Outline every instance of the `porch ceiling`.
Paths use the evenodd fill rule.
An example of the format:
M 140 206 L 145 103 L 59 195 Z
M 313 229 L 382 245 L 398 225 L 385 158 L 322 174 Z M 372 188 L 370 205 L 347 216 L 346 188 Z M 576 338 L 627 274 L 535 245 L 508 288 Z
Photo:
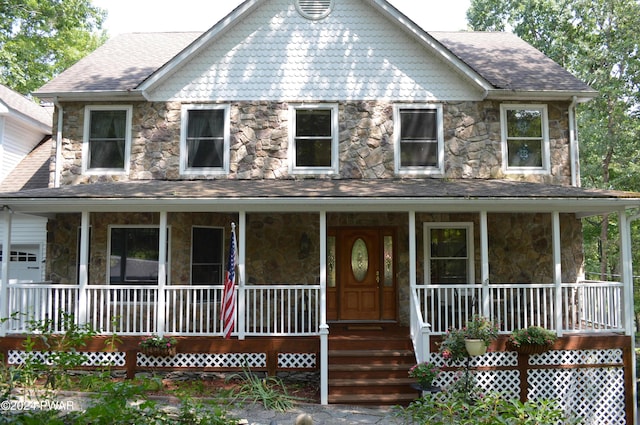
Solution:
M 300 211 L 451 211 L 538 212 L 557 211 L 588 215 L 640 207 L 640 193 L 590 189 L 503 180 L 457 179 L 413 179 L 375 180 L 320 179 L 278 180 L 221 180 L 135 181 L 70 185 L 57 188 L 27 190 L 11 193 L 0 193 L 0 205 L 6 205 L 16 212 L 42 213 L 121 210 L 132 211 Z

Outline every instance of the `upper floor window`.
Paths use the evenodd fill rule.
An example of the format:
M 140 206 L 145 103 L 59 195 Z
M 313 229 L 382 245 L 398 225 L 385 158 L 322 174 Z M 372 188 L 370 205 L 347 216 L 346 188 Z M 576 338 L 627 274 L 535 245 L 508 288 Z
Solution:
M 131 141 L 131 134 L 132 106 L 105 105 L 103 106 L 87 106 L 85 110 L 83 156 L 83 166 L 85 172 L 98 174 L 113 173 L 126 173 L 129 168 L 129 157 Z
M 396 173 L 403 174 L 442 174 L 444 164 L 444 145 L 443 112 L 441 105 L 394 105 L 395 139 L 395 163 Z
M 183 105 L 181 113 L 181 174 L 211 174 L 228 172 L 229 166 L 229 105 Z
M 290 168 L 292 173 L 334 173 L 338 171 L 338 105 L 304 105 L 304 106 L 291 106 L 290 147 Z
M 503 104 L 501 108 L 501 120 L 503 161 L 505 172 L 547 173 L 550 169 L 550 150 L 549 143 L 547 109 L 546 105 L 521 105 Z

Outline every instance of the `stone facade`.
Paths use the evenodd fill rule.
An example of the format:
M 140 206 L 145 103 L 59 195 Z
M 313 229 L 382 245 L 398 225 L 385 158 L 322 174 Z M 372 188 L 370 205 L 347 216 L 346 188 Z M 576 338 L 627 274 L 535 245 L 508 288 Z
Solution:
M 496 101 L 478 102 L 449 102 L 443 104 L 445 140 L 445 178 L 511 178 L 553 184 L 570 184 L 570 160 L 568 134 L 567 103 L 549 103 L 549 125 L 552 171 L 547 175 L 504 175 L 502 169 L 500 123 L 500 102 Z M 181 104 L 177 102 L 158 103 L 141 102 L 133 104 L 133 124 L 130 171 L 128 175 L 90 176 L 82 174 L 82 146 L 85 103 L 64 103 L 61 185 L 104 181 L 163 179 L 173 180 L 183 178 L 180 174 L 180 126 Z M 290 178 L 288 162 L 289 104 L 282 102 L 231 103 L 230 123 L 231 129 L 230 173 L 222 178 L 239 179 L 267 179 Z M 352 179 L 394 178 L 393 104 L 373 101 L 339 103 L 339 178 Z M 189 175 L 190 179 L 220 177 Z

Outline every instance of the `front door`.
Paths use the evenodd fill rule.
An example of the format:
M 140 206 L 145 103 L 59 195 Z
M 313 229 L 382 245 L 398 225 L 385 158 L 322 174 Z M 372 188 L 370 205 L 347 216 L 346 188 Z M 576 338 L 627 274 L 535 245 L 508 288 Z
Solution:
M 395 236 L 392 228 L 351 227 L 349 228 L 331 228 L 329 234 L 329 247 L 328 271 L 329 275 L 327 294 L 328 299 L 327 314 L 329 320 L 363 321 L 396 320 L 395 261 L 394 255 Z

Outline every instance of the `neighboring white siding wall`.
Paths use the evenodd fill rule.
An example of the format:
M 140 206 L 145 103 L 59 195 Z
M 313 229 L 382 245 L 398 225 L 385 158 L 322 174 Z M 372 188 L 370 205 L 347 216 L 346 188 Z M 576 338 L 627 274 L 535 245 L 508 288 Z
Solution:
M 46 241 L 46 233 L 47 219 L 40 217 L 20 215 L 13 215 L 11 226 L 11 245 L 28 244 L 32 244 L 45 245 Z M 3 228 L 0 226 L 0 242 L 3 238 Z
M 336 2 L 334 10 L 327 18 L 315 22 L 299 16 L 292 0 L 270 0 L 213 42 L 200 54 L 172 75 L 150 94 L 153 101 L 224 101 L 263 100 L 301 101 L 388 100 L 401 101 L 460 100 L 481 100 L 482 93 L 452 68 L 429 52 L 410 35 L 398 26 L 390 25 L 388 20 L 364 1 Z
M 22 124 L 18 121 L 10 118 L 4 118 L 4 131 L 1 133 L 3 137 L 2 141 L 3 153 L 1 160 L 0 175 L 0 181 L 4 179 L 31 151 L 43 138 L 44 134 Z

